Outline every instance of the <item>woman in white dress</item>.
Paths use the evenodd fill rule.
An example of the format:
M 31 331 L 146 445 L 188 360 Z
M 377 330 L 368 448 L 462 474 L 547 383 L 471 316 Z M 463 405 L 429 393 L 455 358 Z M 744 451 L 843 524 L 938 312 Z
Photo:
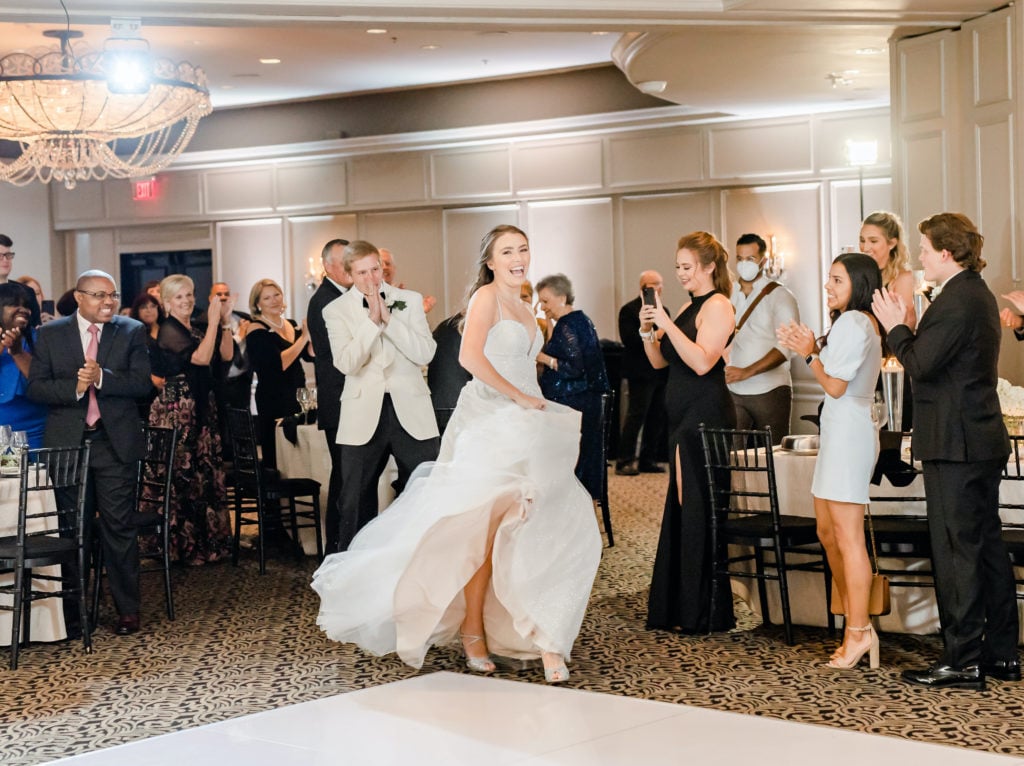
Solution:
M 871 311 L 872 296 L 881 286 L 880 270 L 872 257 L 858 252 L 840 255 L 832 264 L 825 287 L 832 325 L 818 348 L 813 332 L 804 324 L 790 323 L 777 329 L 781 345 L 804 356 L 810 370 L 826 394 L 820 422 L 820 445 L 811 486 L 819 538 L 825 550 L 846 615 L 843 643 L 827 663 L 828 667 L 843 669 L 855 667 L 867 652 L 871 668 L 878 667 L 878 640 L 867 613 L 872 574 L 864 539 L 864 509 L 869 500 L 869 484 L 879 452 L 878 433 L 871 416 L 874 392 L 881 365 L 881 331 Z
M 519 297 L 531 261 L 527 236 L 515 226 L 498 226 L 482 240 L 478 279 L 470 291 L 459 361 L 474 377 L 463 390 L 443 438 L 438 462 L 418 468 L 401 497 L 357 535 L 347 551 L 328 556 L 314 575 L 313 586 L 322 598 L 318 624 L 333 640 L 354 643 L 376 656 L 396 652 L 404 662 L 419 669 L 430 646 L 449 643 L 460 637 L 470 670 L 487 673 L 496 669 L 489 653 L 519 659 L 542 657 L 546 680 L 555 684 L 569 678 L 566 662 L 581 625 L 600 558 L 602 545 L 589 496 L 574 476 L 580 434 L 580 412 L 542 399 L 536 376 L 536 358 L 544 342 L 530 308 Z

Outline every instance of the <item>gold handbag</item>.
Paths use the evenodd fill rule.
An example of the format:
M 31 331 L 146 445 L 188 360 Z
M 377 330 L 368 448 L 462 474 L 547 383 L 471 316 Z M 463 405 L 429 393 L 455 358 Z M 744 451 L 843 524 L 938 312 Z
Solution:
M 868 608 L 869 616 L 880 616 L 889 614 L 891 610 L 890 585 L 888 577 L 878 572 L 878 558 L 870 508 L 870 505 L 866 506 L 873 573 L 869 597 Z M 832 614 L 839 615 L 845 614 L 845 608 L 834 581 L 832 585 L 830 610 Z

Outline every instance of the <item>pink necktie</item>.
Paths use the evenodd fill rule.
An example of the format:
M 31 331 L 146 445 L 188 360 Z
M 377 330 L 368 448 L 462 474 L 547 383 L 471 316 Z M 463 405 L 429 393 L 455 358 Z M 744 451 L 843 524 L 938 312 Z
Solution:
M 90 385 L 88 392 L 88 404 L 86 416 L 86 425 L 92 427 L 99 421 L 101 417 L 97 399 L 95 387 Z M 91 336 L 86 351 L 85 356 L 87 360 L 96 360 L 98 352 L 98 336 L 100 328 L 95 324 L 90 324 L 88 331 Z

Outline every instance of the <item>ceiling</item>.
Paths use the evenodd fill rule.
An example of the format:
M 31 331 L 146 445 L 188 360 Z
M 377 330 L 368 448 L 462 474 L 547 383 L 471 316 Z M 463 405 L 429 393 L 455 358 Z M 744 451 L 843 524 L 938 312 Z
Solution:
M 616 63 L 630 81 L 668 101 L 702 112 L 759 115 L 887 104 L 889 37 L 949 27 L 998 7 L 998 0 L 577 0 L 365 0 L 361 2 L 241 0 L 65 0 L 73 29 L 82 30 L 89 45 L 101 49 L 113 17 L 142 17 L 142 33 L 156 54 L 197 64 L 206 70 L 215 109 L 508 77 Z M 0 8 L 0 54 L 47 46 L 42 30 L 65 26 L 60 0 L 6 0 Z M 260 63 L 259 58 L 280 59 L 280 63 Z

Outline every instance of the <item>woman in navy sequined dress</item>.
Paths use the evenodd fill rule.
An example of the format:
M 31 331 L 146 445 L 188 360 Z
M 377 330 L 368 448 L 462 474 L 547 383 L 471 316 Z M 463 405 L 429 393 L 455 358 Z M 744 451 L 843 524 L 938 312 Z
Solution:
M 551 335 L 537 359 L 544 367 L 539 381 L 545 398 L 565 405 L 582 412 L 580 454 L 574 473 L 595 500 L 600 500 L 603 474 L 606 469 L 602 452 L 603 430 L 601 426 L 602 395 L 610 390 L 599 339 L 592 321 L 582 311 L 574 309 L 574 295 L 570 280 L 562 273 L 543 278 L 536 286 L 539 302 L 549 320 L 555 322 Z

